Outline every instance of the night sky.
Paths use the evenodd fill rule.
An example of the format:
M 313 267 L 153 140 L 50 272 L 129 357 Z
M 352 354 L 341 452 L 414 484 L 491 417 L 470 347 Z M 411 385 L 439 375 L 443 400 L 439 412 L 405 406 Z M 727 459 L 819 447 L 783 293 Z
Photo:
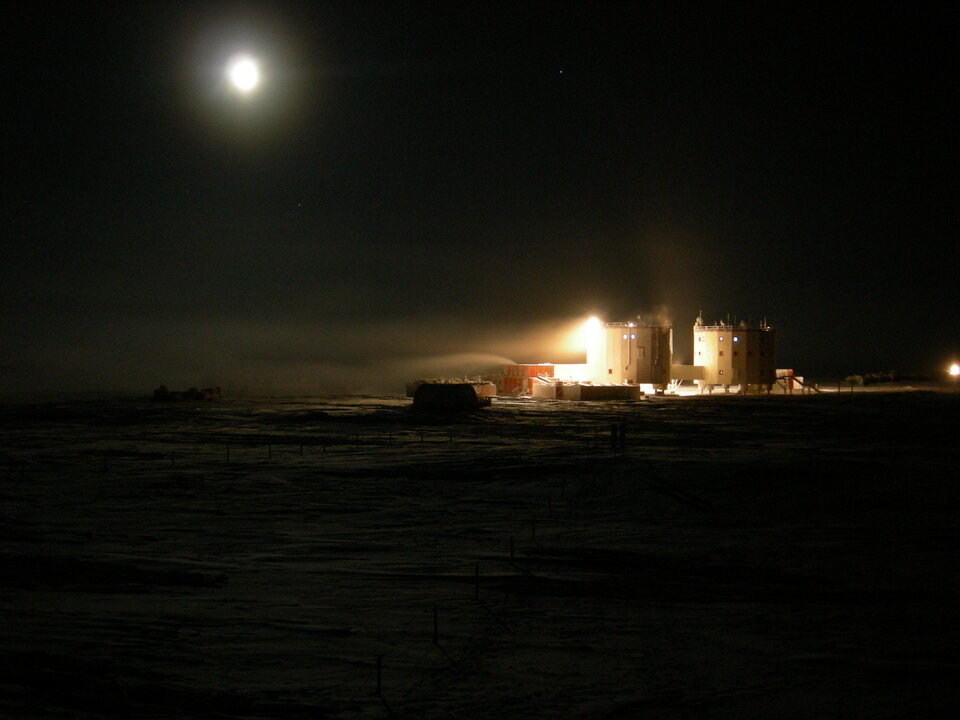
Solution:
M 921 4 L 765 7 L 674 3 L 327 3 L 21 4 L 4 16 L 3 240 L 0 253 L 0 390 L 133 390 L 217 383 L 236 393 L 391 392 L 427 372 L 453 373 L 500 361 L 578 361 L 551 339 L 591 313 L 612 321 L 660 311 L 673 318 L 678 361 L 689 362 L 690 326 L 701 308 L 706 319 L 765 319 L 778 330 L 778 365 L 815 379 L 868 371 L 938 372 L 960 353 L 956 122 L 955 25 Z M 261 61 L 264 82 L 245 98 L 228 89 L 223 75 L 229 56 L 246 50 Z

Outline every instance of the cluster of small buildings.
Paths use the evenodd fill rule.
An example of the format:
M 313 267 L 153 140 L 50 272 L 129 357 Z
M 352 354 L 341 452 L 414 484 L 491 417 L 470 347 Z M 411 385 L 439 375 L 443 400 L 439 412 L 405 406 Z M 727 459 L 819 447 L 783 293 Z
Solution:
M 693 328 L 693 361 L 691 365 L 673 364 L 673 326 L 664 320 L 603 323 L 595 319 L 588 321 L 586 362 L 581 364 L 521 364 L 504 366 L 502 379 L 498 386 L 499 394 L 564 399 L 629 399 L 678 387 L 685 380 L 709 392 L 721 386 L 726 393 L 734 386 L 740 393 L 769 392 L 780 377 L 787 375 L 789 371 L 777 371 L 775 357 L 775 330 L 764 322 L 755 327 L 745 322 L 707 324 L 698 316 Z

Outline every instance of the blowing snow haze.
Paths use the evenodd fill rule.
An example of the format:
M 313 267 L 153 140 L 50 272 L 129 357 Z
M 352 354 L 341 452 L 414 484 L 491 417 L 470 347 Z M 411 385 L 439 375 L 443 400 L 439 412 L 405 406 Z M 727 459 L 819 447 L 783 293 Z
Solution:
M 676 9 L 672 4 L 490 4 L 448 7 L 413 3 L 191 3 L 22 6 L 7 15 L 3 209 L 5 235 L 0 252 L 0 389 L 147 389 L 211 382 L 252 392 L 399 391 L 405 374 L 449 357 L 455 373 L 481 357 L 538 361 L 529 339 L 594 312 L 615 321 L 649 307 L 669 306 L 677 329 L 692 323 L 698 312 L 768 318 L 779 330 L 778 357 L 809 376 L 879 369 L 932 372 L 960 353 L 955 285 L 957 221 L 954 174 L 958 155 L 945 70 L 957 60 L 945 17 L 921 8 L 751 10 L 747 8 Z M 239 93 L 231 59 L 249 58 Z

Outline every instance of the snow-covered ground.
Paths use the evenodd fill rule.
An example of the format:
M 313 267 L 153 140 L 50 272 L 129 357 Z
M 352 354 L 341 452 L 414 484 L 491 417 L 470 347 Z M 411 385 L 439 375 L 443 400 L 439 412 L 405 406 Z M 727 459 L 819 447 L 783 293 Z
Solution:
M 478 412 L 445 418 L 416 415 L 405 398 L 353 397 L 171 404 L 124 399 L 0 405 L 0 716 L 15 718 L 179 717 L 258 718 L 671 718 L 952 717 L 958 709 L 959 662 L 957 429 L 960 394 L 931 392 L 859 393 L 783 397 L 658 397 L 634 403 L 574 403 L 502 399 Z M 625 442 L 614 448 L 610 429 L 623 425 Z

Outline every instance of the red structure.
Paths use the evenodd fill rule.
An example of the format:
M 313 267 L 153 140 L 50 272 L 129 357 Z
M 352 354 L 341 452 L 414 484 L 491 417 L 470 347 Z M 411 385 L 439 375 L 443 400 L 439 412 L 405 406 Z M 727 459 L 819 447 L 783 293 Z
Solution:
M 553 377 L 554 373 L 554 364 L 519 364 L 503 366 L 503 379 L 499 392 L 503 395 L 531 395 L 534 381 L 538 376 Z

